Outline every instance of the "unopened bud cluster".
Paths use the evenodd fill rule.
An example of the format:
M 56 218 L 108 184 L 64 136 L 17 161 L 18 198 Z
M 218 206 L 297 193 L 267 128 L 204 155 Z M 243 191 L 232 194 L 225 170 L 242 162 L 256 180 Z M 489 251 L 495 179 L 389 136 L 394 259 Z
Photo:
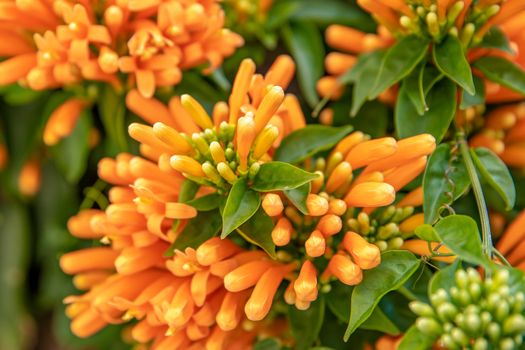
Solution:
M 360 234 L 369 242 L 374 244 L 382 251 L 393 249 L 399 249 L 403 244 L 405 240 L 413 237 L 415 228 L 420 224 L 420 214 L 414 214 L 414 207 L 410 206 L 400 208 L 392 205 L 381 211 L 375 211 L 370 215 L 362 211 L 354 217 L 354 215 L 346 221 L 349 229 Z
M 410 309 L 419 316 L 416 322 L 416 327 L 427 336 L 438 339 L 439 344 L 450 350 L 459 349 L 486 350 L 490 349 L 505 350 L 517 349 L 521 346 L 525 332 L 525 319 L 524 315 L 525 295 L 523 291 L 513 292 L 509 283 L 509 271 L 504 269 L 499 269 L 490 277 L 483 279 L 475 269 L 470 268 L 466 270 L 460 269 L 455 273 L 455 285 L 448 290 L 439 289 L 430 296 L 431 305 L 417 301 L 410 303 Z
M 400 16 L 399 20 L 400 26 L 411 34 L 421 35 L 429 38 L 434 41 L 439 42 L 448 34 L 457 36 L 466 48 L 478 44 L 481 40 L 485 31 L 478 31 L 488 20 L 500 11 L 500 5 L 496 4 L 475 4 L 470 5 L 465 1 L 457 1 L 448 6 L 443 4 L 435 3 L 428 5 L 426 1 L 413 1 L 408 7 L 406 13 Z M 467 10 L 465 6 L 471 6 Z

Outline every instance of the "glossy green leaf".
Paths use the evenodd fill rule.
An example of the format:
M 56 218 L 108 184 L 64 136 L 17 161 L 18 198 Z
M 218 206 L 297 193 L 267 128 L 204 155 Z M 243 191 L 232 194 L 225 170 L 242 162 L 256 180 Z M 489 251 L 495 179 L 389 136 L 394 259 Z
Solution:
M 397 348 L 397 350 L 426 350 L 431 349 L 433 344 L 435 340 L 428 336 L 421 333 L 416 326 L 412 326 L 404 335 L 400 343 Z
M 374 99 L 381 93 L 394 84 L 408 75 L 424 57 L 428 48 L 428 41 L 417 36 L 413 35 L 409 35 L 402 38 L 393 46 L 388 51 L 383 59 L 380 70 L 373 87 L 369 94 L 369 99 Z
M 355 116 L 369 97 L 370 92 L 373 87 L 378 75 L 380 72 L 381 63 L 383 60 L 386 53 L 383 51 L 375 51 L 367 56 L 362 65 L 358 62 L 349 72 L 348 76 L 339 78 L 340 80 L 347 79 L 352 79 L 354 82 L 352 93 L 352 105 L 350 113 L 351 116 Z
M 266 214 L 262 208 L 259 208 L 255 214 L 245 223 L 237 229 L 237 232 L 247 241 L 260 247 L 271 257 L 275 259 L 276 258 L 275 245 L 272 240 L 271 235 L 274 225 L 272 219 Z
M 383 296 L 390 291 L 397 289 L 403 285 L 406 281 L 418 268 L 420 261 L 411 253 L 407 251 L 398 251 L 392 250 L 384 253 L 381 257 L 381 263 L 378 267 L 363 272 L 363 281 L 355 287 L 352 293 L 350 320 L 344 338 L 346 342 L 352 333 L 367 320 Z
M 324 48 L 323 39 L 321 33 L 316 25 L 310 22 L 294 22 L 283 28 L 283 39 L 288 49 L 291 53 L 297 65 L 297 77 L 300 88 L 304 98 L 311 107 L 314 107 L 319 101 L 316 89 L 317 81 L 323 76 L 324 72 L 323 57 L 324 59 Z
M 306 205 L 306 201 L 311 189 L 311 183 L 309 182 L 305 184 L 294 189 L 286 190 L 283 191 L 287 198 L 293 203 L 296 208 L 300 210 L 303 214 L 308 215 L 308 210 Z
M 298 310 L 295 306 L 291 305 L 288 312 L 288 318 L 291 330 L 296 342 L 295 349 L 300 350 L 309 349 L 317 339 L 322 326 L 325 312 L 325 305 L 324 298 L 320 295 L 315 301 L 311 303 L 309 309 L 304 311 Z
M 425 223 L 432 224 L 438 219 L 440 211 L 444 205 L 449 205 L 468 190 L 470 182 L 466 168 L 460 158 L 451 156 L 451 147 L 447 144 L 440 144 L 429 158 L 423 179 L 423 187 L 424 199 L 423 208 L 425 219 Z
M 280 350 L 281 346 L 280 342 L 276 339 L 272 338 L 267 338 L 262 340 L 261 340 L 254 344 L 252 350 Z
M 511 46 L 506 34 L 497 26 L 493 26 L 483 37 L 482 42 L 478 46 L 478 47 L 494 49 L 500 50 L 508 53 L 514 55 L 515 53 Z
M 83 111 L 72 133 L 50 149 L 54 160 L 66 179 L 71 183 L 77 183 L 83 175 L 86 169 L 89 152 L 89 136 L 92 123 L 92 116 L 87 111 Z
M 334 112 L 334 125 L 341 125 L 345 125 L 349 123 L 353 126 L 355 130 L 358 130 L 368 135 L 373 138 L 379 138 L 384 136 L 389 128 L 391 117 L 390 109 L 384 104 L 376 100 L 365 102 L 357 114 L 348 121 L 348 103 L 346 100 L 342 100 L 339 104 L 332 104 L 331 107 Z M 338 111 L 340 105 L 345 105 L 346 108 L 341 112 Z M 342 120 L 338 124 L 338 120 Z
M 482 245 L 480 235 L 477 224 L 471 217 L 463 215 L 452 215 L 442 219 L 434 226 L 436 231 L 444 244 L 455 254 L 461 259 L 474 264 L 485 266 L 489 266 L 489 264 L 482 252 Z
M 304 185 L 317 178 L 320 175 L 305 171 L 293 165 L 283 162 L 279 162 L 270 162 L 262 164 L 257 174 L 253 180 L 251 187 L 253 190 L 261 192 L 267 192 L 281 190 L 290 190 Z
M 111 155 L 115 155 L 120 152 L 128 150 L 127 131 L 127 127 L 125 121 L 126 111 L 124 98 L 124 94 L 118 92 L 109 84 L 104 84 L 99 95 L 99 99 L 97 105 L 102 122 L 107 136 L 108 146 Z
M 462 95 L 460 107 L 463 110 L 468 108 L 472 106 L 481 105 L 485 103 L 485 85 L 483 80 L 479 77 L 474 75 L 473 80 L 475 88 L 475 94 L 471 95 L 464 90 L 462 91 Z
M 338 80 L 341 85 L 345 85 L 354 82 L 358 81 L 365 67 L 370 60 L 375 60 L 379 57 L 379 64 L 385 52 L 380 50 L 370 52 L 359 55 L 355 64 L 349 69 L 345 73 L 338 77 Z
M 371 314 L 366 320 L 365 322 L 361 324 L 360 328 L 363 329 L 377 331 L 391 335 L 398 335 L 402 332 L 399 329 L 385 313 L 381 309 L 379 305 L 374 308 Z
M 433 53 L 433 60 L 437 67 L 440 71 L 459 85 L 471 95 L 474 95 L 475 89 L 470 66 L 467 60 L 461 43 L 457 36 L 452 35 L 448 35 L 442 42 L 434 46 Z
M 182 183 L 180 188 L 178 200 L 180 202 L 185 203 L 194 199 L 196 194 L 198 191 L 200 187 L 200 185 L 195 182 L 188 179 L 185 179 Z
M 515 203 L 516 197 L 516 193 L 514 183 L 511 175 L 506 165 L 498 156 L 488 149 L 484 148 L 476 148 L 475 150 L 471 150 L 470 152 L 477 168 L 483 178 L 499 195 L 505 201 L 505 209 L 508 210 L 512 209 Z
M 198 212 L 197 216 L 189 220 L 184 228 L 177 238 L 165 253 L 164 255 L 167 257 L 173 256 L 174 252 L 177 249 L 183 251 L 186 247 L 196 248 L 209 239 L 217 235 L 221 228 L 222 220 L 219 210 L 215 209 L 216 210 Z
M 407 77 L 404 81 L 406 94 L 410 99 L 419 115 L 423 115 L 428 108 L 426 104 L 426 96 L 423 84 L 424 82 L 424 78 L 423 80 L 426 64 L 427 63 L 423 63 L 417 68 L 412 71 Z
M 521 94 L 525 94 L 525 72 L 517 65 L 501 57 L 491 56 L 484 56 L 474 62 L 473 66 L 478 69 L 490 80 L 505 86 Z
M 297 163 L 321 151 L 330 149 L 338 142 L 353 130 L 352 126 L 334 127 L 319 125 L 308 125 L 305 127 L 297 130 L 291 133 L 283 139 L 279 147 L 274 154 L 274 160 L 290 163 Z
M 199 211 L 207 211 L 219 208 L 220 204 L 224 199 L 224 196 L 220 195 L 217 193 L 213 193 L 185 202 Z
M 438 237 L 437 233 L 431 225 L 427 224 L 423 224 L 416 228 L 414 232 L 417 237 L 426 241 L 431 242 L 439 242 L 440 240 L 439 235 Z
M 234 184 L 231 189 L 225 204 L 222 214 L 222 221 L 223 219 L 221 238 L 224 238 L 237 228 L 243 224 L 255 214 L 261 203 L 260 194 L 249 188 L 245 179 L 239 179 Z
M 446 267 L 441 269 L 435 273 L 429 283 L 428 292 L 429 296 L 434 293 L 439 289 L 451 290 L 449 289 L 455 285 L 455 273 L 461 266 L 460 262 L 456 259 L 453 263 Z
M 398 95 L 395 108 L 395 123 L 397 134 L 400 138 L 404 138 L 417 135 L 423 133 L 430 133 L 436 138 L 437 142 L 441 141 L 447 131 L 456 111 L 456 85 L 451 81 L 447 79 L 442 79 L 433 86 L 426 98 L 428 109 L 422 116 L 419 114 L 407 93 L 407 85 L 403 83 Z

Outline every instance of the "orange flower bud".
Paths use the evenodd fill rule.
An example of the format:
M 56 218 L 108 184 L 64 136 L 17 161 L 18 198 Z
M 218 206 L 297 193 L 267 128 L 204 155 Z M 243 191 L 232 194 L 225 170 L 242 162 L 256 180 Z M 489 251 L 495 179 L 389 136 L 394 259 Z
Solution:
M 229 273 L 224 277 L 224 285 L 227 290 L 233 292 L 238 292 L 246 289 L 255 285 L 264 273 L 271 269 L 272 263 L 267 260 L 257 260 L 246 263 L 235 269 Z
M 76 215 L 72 217 L 68 220 L 67 225 L 69 231 L 72 235 L 76 237 L 85 239 L 92 238 L 99 238 L 101 237 L 100 233 L 94 231 L 91 226 L 91 219 L 98 215 L 105 215 L 101 210 L 93 209 L 86 209 L 88 210 L 83 210 Z
M 262 202 L 262 206 L 267 215 L 271 217 L 280 215 L 282 212 L 284 208 L 282 201 L 279 195 L 272 193 L 267 193 L 264 197 L 264 198 Z
M 356 131 L 347 136 L 338 143 L 332 153 L 340 153 L 345 157 L 352 148 L 356 145 L 366 140 L 366 135 L 359 131 Z
M 279 129 L 275 126 L 271 125 L 267 125 L 258 136 L 254 144 L 253 153 L 252 155 L 255 160 L 259 160 L 272 146 L 274 142 L 279 136 Z
M 336 77 L 326 76 L 319 79 L 316 85 L 317 92 L 324 98 L 328 98 L 332 100 L 336 100 L 340 98 L 344 91 L 344 86 L 338 81 Z
M 202 169 L 201 164 L 194 159 L 190 157 L 182 155 L 175 155 L 170 158 L 170 163 L 172 168 L 182 173 L 186 173 L 192 176 L 201 177 L 205 177 L 206 175 Z
M 189 114 L 198 126 L 202 128 L 202 129 L 213 128 L 213 124 L 210 117 L 201 104 L 197 101 L 191 96 L 187 94 L 183 94 L 180 98 L 181 103 L 183 107 Z
M 391 204 L 395 199 L 395 191 L 393 187 L 387 183 L 365 182 L 357 185 L 349 191 L 344 200 L 349 207 L 378 207 Z
M 397 168 L 385 175 L 384 181 L 392 185 L 396 191 L 399 190 L 409 183 L 424 171 L 427 161 L 427 157 L 423 156 Z
M 120 253 L 108 247 L 96 247 L 94 248 L 87 248 L 67 253 L 61 256 L 60 261 L 60 266 L 63 271 L 68 274 L 73 274 L 95 270 L 113 269 L 115 260 Z
M 284 94 L 283 89 L 279 86 L 274 86 L 266 93 L 261 102 L 255 114 L 254 120 L 255 122 L 255 133 L 257 134 L 266 126 L 268 122 L 277 111 L 284 99 Z
M 390 137 L 381 138 L 362 142 L 358 144 L 350 150 L 345 159 L 346 161 L 350 163 L 353 169 L 357 169 L 379 160 L 387 157 L 393 154 L 397 148 L 396 140 Z
M 400 249 L 408 250 L 416 254 L 421 255 L 430 256 L 432 252 L 429 249 L 428 242 L 423 240 L 417 239 L 411 239 L 404 242 Z M 446 257 L 433 257 L 432 259 L 437 261 L 441 261 L 451 263 L 457 258 L 454 256 L 448 256 Z M 452 252 L 445 246 L 441 246 L 438 252 L 445 254 L 449 254 Z M 431 249 L 435 249 L 439 243 L 435 242 L 431 242 Z
M 172 128 L 160 122 L 156 122 L 153 126 L 153 131 L 154 135 L 172 149 L 174 153 L 179 154 L 185 155 L 193 153 L 193 148 L 183 136 L 179 132 Z
M 295 64 L 291 57 L 287 55 L 281 55 L 276 58 L 274 62 L 268 70 L 265 76 L 265 83 L 269 85 L 276 85 L 281 87 L 284 89 L 287 87 L 293 78 L 295 71 Z
M 321 216 L 325 214 L 328 210 L 329 207 L 328 202 L 325 198 L 315 194 L 309 194 L 306 202 L 308 211 L 311 216 Z
M 297 296 L 297 298 L 305 300 L 307 299 L 309 295 L 313 293 L 317 288 L 317 271 L 315 267 L 311 261 L 306 260 L 302 266 L 298 277 L 294 283 L 294 290 Z
M 247 171 L 248 158 L 252 144 L 256 136 L 255 123 L 251 116 L 245 116 L 238 119 L 236 133 L 237 137 L 237 149 L 240 161 L 240 171 Z
M 332 214 L 327 214 L 322 217 L 317 225 L 316 229 L 322 232 L 325 237 L 331 236 L 336 234 L 341 231 L 342 227 L 342 221 L 340 217 L 336 215 Z
M 337 52 L 330 52 L 325 59 L 325 64 L 326 70 L 329 74 L 334 75 L 341 75 L 354 66 L 357 60 L 356 56 L 341 53 Z
M 20 193 L 26 196 L 33 196 L 39 191 L 41 183 L 41 170 L 40 166 L 37 161 L 30 160 L 24 164 L 19 174 L 18 179 L 18 186 Z
M 218 325 L 222 330 L 227 331 L 235 329 L 241 320 L 243 311 L 242 306 L 245 302 L 248 296 L 246 292 L 236 293 L 228 292 L 225 296 L 219 311 L 216 316 L 216 321 Z
M 215 237 L 208 240 L 199 246 L 196 251 L 196 256 L 197 260 L 201 265 L 208 266 L 223 259 L 227 258 L 232 255 L 239 251 L 239 247 L 229 240 L 223 240 L 218 237 Z
M 354 232 L 350 231 L 345 234 L 343 241 L 343 245 L 345 248 L 351 255 L 356 264 L 362 269 L 370 269 L 375 267 L 379 265 L 381 261 L 381 257 L 379 248 L 375 245 L 367 242 L 362 236 Z
M 242 61 L 239 68 L 234 81 L 231 93 L 229 99 L 229 105 L 230 109 L 229 113 L 229 123 L 234 125 L 237 121 L 239 112 L 241 107 L 244 102 L 250 86 L 255 69 L 256 69 L 255 64 L 251 59 L 247 58 Z
M 401 232 L 406 233 L 412 233 L 419 226 L 423 224 L 424 224 L 424 215 L 423 213 L 419 213 L 411 216 L 403 221 L 399 226 Z
M 359 284 L 362 280 L 362 272 L 361 268 L 357 265 L 345 254 L 338 253 L 332 257 L 328 265 L 327 269 L 336 277 L 343 283 L 350 285 L 355 285 Z
M 324 237 L 320 231 L 314 230 L 306 241 L 305 243 L 305 247 L 307 255 L 311 257 L 317 257 L 321 256 L 325 253 L 326 247 L 326 241 Z
M 332 173 L 329 177 L 325 188 L 326 192 L 331 193 L 337 190 L 341 186 L 347 183 L 352 175 L 352 166 L 346 161 L 345 161 L 336 166 Z
M 283 267 L 279 266 L 267 270 L 258 281 L 250 297 L 245 306 L 245 312 L 248 319 L 254 321 L 261 321 L 268 313 L 272 304 L 274 296 L 284 276 L 285 271 L 283 271 Z
M 408 193 L 403 199 L 396 204 L 397 207 L 401 208 L 409 206 L 421 206 L 423 203 L 423 190 L 422 186 L 421 186 L 417 188 Z
M 284 299 L 287 304 L 291 305 L 295 304 L 297 297 L 294 288 L 295 281 L 293 279 L 289 284 L 285 290 L 284 295 Z
M 291 224 L 289 220 L 285 217 L 281 217 L 277 223 L 272 231 L 272 240 L 276 246 L 282 246 L 287 245 L 290 241 L 293 229 Z
M 306 300 L 297 299 L 295 303 L 295 307 L 299 310 L 303 311 L 308 310 L 311 304 L 311 302 Z
M 216 164 L 217 163 L 226 162 L 225 154 L 223 149 L 219 142 L 215 141 L 211 142 L 209 147 L 210 153 L 212 157 Z
M 86 102 L 83 100 L 75 98 L 71 98 L 55 109 L 50 116 L 46 124 L 43 135 L 44 143 L 50 146 L 56 144 L 61 139 L 70 135 L 73 131 L 81 115 L 81 113 L 86 106 Z
M 165 204 L 165 217 L 173 219 L 189 219 L 195 217 L 197 214 L 197 210 L 193 207 L 183 203 L 171 202 Z
M 311 182 L 311 193 L 314 194 L 319 192 L 322 187 L 324 183 L 324 178 L 325 180 L 324 173 L 321 171 L 316 171 L 315 174 L 319 176 Z
M 346 204 L 343 200 L 339 199 L 331 199 L 329 203 L 329 209 L 328 213 L 331 214 L 338 215 L 336 216 L 341 216 L 345 214 L 347 209 L 347 205 Z

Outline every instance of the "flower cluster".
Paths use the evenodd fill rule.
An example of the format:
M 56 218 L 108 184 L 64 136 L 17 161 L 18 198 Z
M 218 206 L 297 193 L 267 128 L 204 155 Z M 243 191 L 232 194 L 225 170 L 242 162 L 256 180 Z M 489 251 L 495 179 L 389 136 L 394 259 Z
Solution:
M 101 4 L 90 2 L 73 3 L 61 0 L 51 1 L 32 0 L 28 1 L 7 1 L 2 4 L 2 34 L 8 44 L 1 46 L 0 55 L 8 58 L 0 64 L 0 84 L 8 84 L 21 80 L 34 90 L 46 89 L 77 83 L 83 80 L 103 81 L 120 88 L 122 84 L 136 86 L 143 96 L 152 97 L 157 86 L 173 86 L 181 80 L 182 70 L 203 65 L 208 71 L 220 65 L 224 57 L 229 55 L 244 42 L 241 37 L 224 28 L 224 12 L 216 1 L 207 0 L 197 1 L 120 1 Z M 127 77 L 125 81 L 121 81 L 121 76 Z
M 431 305 L 417 301 L 411 303 L 410 307 L 419 317 L 415 323 L 420 332 L 438 340 L 439 343 L 448 349 L 513 349 L 522 344 L 525 331 L 525 320 L 523 313 L 525 306 L 525 294 L 521 291 L 514 291 L 515 286 L 510 279 L 508 269 L 498 269 L 493 276 L 482 279 L 479 273 L 472 267 L 466 270 L 460 269 L 455 272 L 455 284 L 447 290 L 440 288 L 433 292 L 430 296 Z

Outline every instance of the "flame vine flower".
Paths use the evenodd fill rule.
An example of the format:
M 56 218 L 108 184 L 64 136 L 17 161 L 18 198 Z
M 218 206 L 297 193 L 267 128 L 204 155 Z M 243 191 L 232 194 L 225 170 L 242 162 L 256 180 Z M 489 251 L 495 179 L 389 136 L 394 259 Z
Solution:
M 374 1 L 362 0 L 357 3 L 375 18 L 379 25 L 377 34 L 366 34 L 345 26 L 333 25 L 326 30 L 327 44 L 350 54 L 334 52 L 328 55 L 325 64 L 328 72 L 331 76 L 320 79 L 317 90 L 326 98 L 336 99 L 342 94 L 344 85 L 350 82 L 354 83 L 351 114 L 355 116 L 364 102 L 379 97 L 385 101 L 395 101 L 395 120 L 399 135 L 403 137 L 424 131 L 432 133 L 439 141 L 448 127 L 458 107 L 463 110 L 475 104 L 482 104 L 486 99 L 492 101 L 511 100 L 524 95 L 525 91 L 518 81 L 525 77 L 516 54 L 520 41 L 515 34 L 522 22 L 519 15 L 524 5 L 519 1 Z M 422 115 L 429 116 L 433 121 L 431 126 L 422 125 Z M 505 72 L 513 78 L 503 78 Z M 396 90 L 396 83 L 400 83 L 396 98 Z M 459 86 L 459 98 L 455 92 Z M 438 108 L 442 109 L 440 113 L 434 113 Z M 357 60 L 355 54 L 361 54 Z
M 381 264 L 381 251 L 400 248 L 413 237 L 412 232 L 422 219 L 413 209 L 421 204 L 421 189 L 416 189 L 394 206 L 378 209 L 394 203 L 397 192 L 421 173 L 435 145 L 434 137 L 425 134 L 399 141 L 389 137 L 373 140 L 359 132 L 348 133 L 351 128 L 306 127 L 301 109 L 295 97 L 284 92 L 293 75 L 295 63 L 287 56 L 280 56 L 264 76 L 255 73 L 254 63 L 248 59 L 243 61 L 236 76 L 228 103 L 218 102 L 211 118 L 200 104 L 189 95 L 173 98 L 167 107 L 155 99 L 140 100 L 128 96 L 127 106 L 153 125 L 131 124 L 128 133 L 139 142 L 143 157 L 121 154 L 115 159 L 103 159 L 99 165 L 99 176 L 115 186 L 109 192 L 110 205 L 104 210 L 94 209 L 83 211 L 68 221 L 71 233 L 80 238 L 100 240 L 104 245 L 64 254 L 61 259 L 62 270 L 75 276 L 75 284 L 87 293 L 66 298 L 73 332 L 80 336 L 89 336 L 107 325 L 137 319 L 130 332 L 134 341 L 159 349 L 193 348 L 222 349 L 244 349 L 254 342 L 256 331 L 267 328 L 264 318 L 280 319 L 280 312 L 272 307 L 277 290 L 284 289 L 284 300 L 301 310 L 309 308 L 320 292 L 328 292 L 330 279 L 337 279 L 348 285 L 358 285 L 366 276 L 364 272 Z M 320 151 L 332 149 L 327 156 L 316 156 Z

